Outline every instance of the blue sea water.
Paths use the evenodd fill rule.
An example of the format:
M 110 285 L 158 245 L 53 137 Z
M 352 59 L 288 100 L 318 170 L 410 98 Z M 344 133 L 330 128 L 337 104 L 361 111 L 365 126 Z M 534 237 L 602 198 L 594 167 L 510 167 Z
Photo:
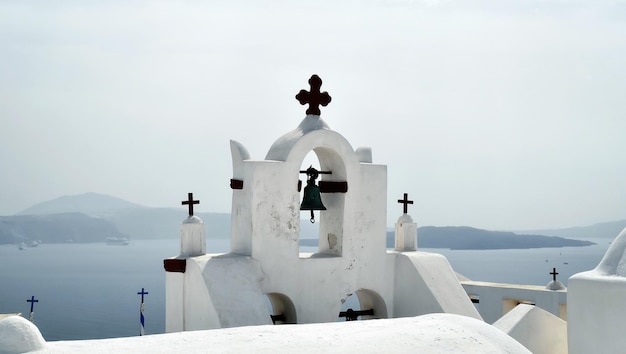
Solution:
M 44 244 L 21 251 L 14 245 L 0 245 L 0 313 L 11 313 L 20 312 L 28 319 L 31 304 L 25 301 L 34 295 L 39 301 L 34 307 L 34 320 L 47 341 L 62 340 L 106 338 L 139 335 L 139 313 L 141 296 L 137 294 L 143 287 L 149 293 L 145 298 L 145 334 L 163 333 L 165 328 L 165 273 L 163 267 L 163 259 L 177 255 L 179 250 L 179 239 L 164 240 L 134 240 L 127 246 L 114 246 L 102 244 Z M 554 266 L 559 273 L 558 279 L 567 284 L 566 279 L 576 273 L 595 268 L 609 246 L 610 239 L 598 239 L 595 246 L 512 250 L 470 250 L 420 249 L 445 255 L 455 270 L 473 280 L 525 284 L 546 285 L 551 279 L 550 272 Z M 208 239 L 207 244 L 208 253 L 219 253 L 228 251 L 229 239 L 214 240 Z

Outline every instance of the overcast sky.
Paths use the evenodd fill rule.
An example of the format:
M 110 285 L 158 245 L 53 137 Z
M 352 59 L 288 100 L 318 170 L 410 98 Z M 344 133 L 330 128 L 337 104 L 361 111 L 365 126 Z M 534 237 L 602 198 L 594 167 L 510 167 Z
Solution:
M 490 229 L 523 229 L 577 226 L 626 218 L 626 7 L 622 1 L 400 1 L 317 1 L 313 2 L 253 1 L 0 1 L 0 215 L 11 215 L 41 201 L 88 192 L 108 194 L 151 207 L 178 207 L 188 191 L 201 200 L 199 212 L 230 212 L 232 170 L 229 139 L 237 140 L 246 146 L 253 159 L 262 160 L 275 139 L 298 126 L 306 111 L 293 97 L 316 72 L 333 101 L 321 114 L 330 127 L 346 137 L 353 147 L 371 146 L 375 163 L 388 165 L 388 223 L 391 227 L 403 210 L 396 202 L 405 192 L 416 202 L 408 211 L 419 225 L 467 225 Z

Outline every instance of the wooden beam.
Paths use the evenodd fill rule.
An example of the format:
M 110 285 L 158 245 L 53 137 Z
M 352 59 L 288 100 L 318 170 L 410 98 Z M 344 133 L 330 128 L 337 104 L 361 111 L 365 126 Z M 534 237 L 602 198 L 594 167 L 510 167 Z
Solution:
M 231 189 L 243 189 L 244 182 L 242 181 L 244 180 L 232 179 L 230 181 L 230 185 Z
M 166 272 L 176 272 L 185 273 L 186 269 L 186 260 L 184 259 L 165 259 L 164 262 L 164 267 Z
M 320 192 L 323 193 L 346 193 L 348 190 L 348 185 L 346 181 L 321 181 L 319 182 Z

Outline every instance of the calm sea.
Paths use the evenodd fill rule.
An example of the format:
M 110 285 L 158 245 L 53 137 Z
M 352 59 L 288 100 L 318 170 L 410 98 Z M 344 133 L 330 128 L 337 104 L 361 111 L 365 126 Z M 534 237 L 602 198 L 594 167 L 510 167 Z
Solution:
M 21 251 L 14 245 L 0 245 L 0 313 L 10 313 L 21 312 L 27 319 L 31 305 L 25 301 L 34 295 L 39 301 L 34 308 L 34 320 L 47 341 L 135 336 L 139 334 L 139 312 L 141 296 L 137 294 L 143 287 L 149 293 L 145 298 L 145 333 L 151 334 L 164 332 L 165 310 L 163 259 L 177 255 L 179 250 L 179 240 L 137 240 L 126 246 L 114 246 L 102 244 L 44 244 Z M 473 280 L 525 284 L 546 285 L 551 279 L 550 272 L 554 266 L 559 273 L 558 278 L 564 283 L 573 274 L 594 268 L 605 253 L 611 239 L 598 239 L 595 246 L 517 250 L 473 250 L 421 249 L 430 252 L 440 253 L 446 256 L 455 270 Z M 226 252 L 229 247 L 229 240 L 207 240 L 208 253 Z

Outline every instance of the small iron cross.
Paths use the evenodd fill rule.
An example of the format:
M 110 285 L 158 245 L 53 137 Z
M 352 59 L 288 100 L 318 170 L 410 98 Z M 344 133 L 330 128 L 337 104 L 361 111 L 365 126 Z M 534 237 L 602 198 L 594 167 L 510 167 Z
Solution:
M 39 301 L 34 298 L 34 296 L 31 296 L 31 299 L 27 300 L 26 301 L 31 303 L 31 307 L 30 311 L 32 314 L 34 307 L 34 303 Z
M 309 104 L 309 108 L 306 110 L 306 114 L 319 116 L 321 112 L 318 105 L 327 106 L 331 101 L 331 96 L 326 92 L 320 92 L 322 81 L 319 76 L 313 74 L 308 81 L 310 85 L 310 92 L 302 90 L 294 97 L 299 101 L 301 105 Z
M 141 303 L 144 303 L 144 295 L 150 294 L 143 289 L 145 288 L 142 288 L 141 292 L 137 292 L 138 295 L 141 295 Z
M 182 201 L 181 204 L 184 205 L 188 205 L 189 211 L 189 215 L 190 217 L 194 215 L 193 206 L 194 204 L 198 204 L 201 202 L 198 200 L 193 200 L 193 193 L 188 193 L 188 200 L 186 201 Z
M 553 281 L 556 281 L 556 275 L 560 274 L 557 271 L 556 273 L 556 268 L 553 268 L 553 271 L 548 274 L 551 274 L 553 277 Z
M 412 204 L 415 203 L 411 200 L 408 200 L 408 194 L 406 193 L 404 193 L 404 198 L 397 201 L 398 203 L 403 204 L 403 213 L 406 214 L 407 214 L 408 210 L 408 204 Z

